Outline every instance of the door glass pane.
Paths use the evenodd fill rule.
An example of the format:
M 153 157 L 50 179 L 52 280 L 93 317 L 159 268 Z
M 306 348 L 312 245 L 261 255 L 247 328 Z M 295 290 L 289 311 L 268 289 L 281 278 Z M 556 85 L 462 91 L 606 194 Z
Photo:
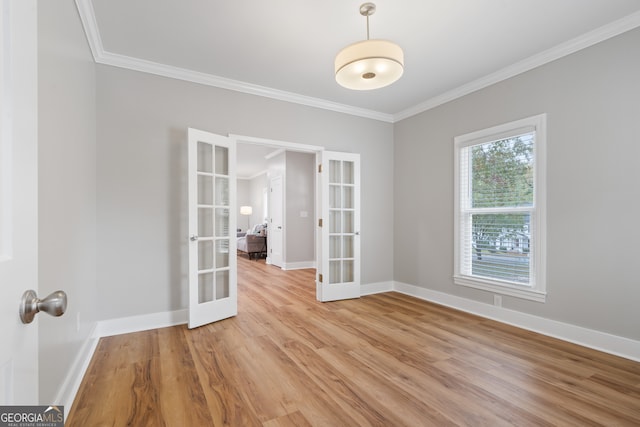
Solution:
M 349 161 L 344 161 L 343 164 L 343 180 L 342 182 L 346 184 L 353 184 L 355 183 L 354 178 L 354 163 Z
M 329 216 L 330 214 L 330 223 L 329 232 L 332 233 L 339 233 L 342 231 L 341 220 L 341 211 L 330 211 Z
M 229 206 L 229 178 L 216 176 L 215 180 L 216 186 L 215 191 L 216 189 L 215 198 L 215 204 L 219 206 Z
M 210 176 L 202 175 L 198 175 L 197 192 L 198 190 L 198 204 L 203 205 L 213 205 L 213 178 Z
M 352 260 L 347 260 L 343 261 L 343 281 L 346 282 L 353 282 L 354 280 L 354 261 Z
M 343 208 L 348 209 L 353 209 L 354 207 L 354 191 L 353 187 L 349 186 L 344 186 L 343 189 Z
M 216 248 L 215 267 L 218 268 L 229 267 L 229 239 L 216 240 Z
M 355 231 L 355 227 L 354 212 L 352 211 L 343 211 L 343 232 L 346 233 L 354 233 Z
M 213 241 L 208 241 L 198 240 L 198 269 L 202 270 L 213 269 Z
M 214 286 L 213 281 L 213 273 L 204 273 L 198 275 L 198 302 L 201 303 L 213 301 L 213 290 Z
M 215 208 L 215 237 L 229 237 L 229 208 Z
M 337 160 L 331 160 L 329 164 L 329 182 L 334 183 L 340 183 L 341 181 L 341 162 Z
M 339 236 L 330 236 L 329 254 L 329 258 L 341 258 L 341 237 Z
M 342 207 L 341 198 L 341 187 L 336 185 L 330 185 L 329 188 L 329 208 L 340 208 Z
M 202 142 L 198 142 L 197 145 L 197 171 L 202 172 L 213 173 L 212 162 L 212 145 L 208 143 Z
M 230 297 L 230 274 L 229 270 L 220 271 L 216 272 L 216 300 Z
M 228 175 L 229 171 L 228 148 L 219 146 L 215 146 L 215 174 L 220 175 Z
M 204 208 L 200 207 L 202 208 L 198 208 L 198 236 L 203 237 L 213 237 L 213 209 L 209 208 Z
M 331 284 L 336 283 L 340 283 L 341 281 L 341 261 L 337 260 L 335 261 L 330 261 L 329 264 L 329 283 Z
M 344 236 L 343 239 L 343 257 L 346 258 L 353 258 L 354 256 L 354 237 L 352 236 Z

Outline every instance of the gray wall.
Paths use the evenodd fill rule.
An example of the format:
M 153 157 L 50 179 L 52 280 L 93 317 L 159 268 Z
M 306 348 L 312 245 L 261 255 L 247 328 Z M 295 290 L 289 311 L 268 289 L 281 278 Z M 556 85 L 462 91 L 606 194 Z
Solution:
M 286 152 L 285 207 L 286 214 L 285 233 L 286 237 L 284 255 L 285 264 L 298 263 L 315 263 L 315 229 L 314 225 L 315 211 L 315 154 L 292 152 Z M 300 212 L 307 212 L 308 217 L 302 217 Z
M 96 216 L 95 137 L 96 127 L 95 68 L 73 0 L 51 2 L 38 2 L 39 84 L 38 91 L 39 113 L 39 174 L 38 178 L 39 192 L 39 295 L 43 297 L 58 289 L 66 291 L 69 299 L 67 312 L 60 319 L 41 314 L 36 320 L 39 326 L 40 404 L 54 403 L 55 395 L 81 346 L 91 331 L 96 319 Z M 77 314 L 80 314 L 80 330 L 76 329 Z
M 362 280 L 364 284 L 393 280 L 393 205 L 393 128 L 391 124 L 136 72 L 107 66 L 97 65 L 97 232 L 98 317 L 106 319 L 180 309 L 187 306 L 186 289 L 186 217 L 186 128 L 193 127 L 224 135 L 231 133 L 326 147 L 332 150 L 362 153 Z
M 394 277 L 398 281 L 491 304 L 492 294 L 453 285 L 453 138 L 458 135 L 541 113 L 548 113 L 547 199 L 548 203 L 547 303 L 542 304 L 504 296 L 503 305 L 508 308 L 633 339 L 640 339 L 640 285 L 636 270 L 640 229 L 638 222 L 640 208 L 638 164 L 640 157 L 640 30 L 636 29 L 551 63 L 400 122 L 394 127 L 395 195 Z

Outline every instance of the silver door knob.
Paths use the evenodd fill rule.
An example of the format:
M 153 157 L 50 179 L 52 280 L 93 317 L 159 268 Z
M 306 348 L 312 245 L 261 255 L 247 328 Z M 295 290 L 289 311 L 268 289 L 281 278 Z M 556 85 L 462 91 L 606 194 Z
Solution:
M 42 311 L 57 317 L 62 315 L 66 311 L 67 303 L 67 296 L 65 292 L 59 290 L 54 292 L 45 298 L 40 300 L 34 290 L 28 290 L 23 294 L 19 312 L 21 320 L 24 324 L 31 323 L 37 313 Z
M 191 235 L 190 238 L 191 241 L 196 241 L 198 240 L 198 236 L 196 235 Z

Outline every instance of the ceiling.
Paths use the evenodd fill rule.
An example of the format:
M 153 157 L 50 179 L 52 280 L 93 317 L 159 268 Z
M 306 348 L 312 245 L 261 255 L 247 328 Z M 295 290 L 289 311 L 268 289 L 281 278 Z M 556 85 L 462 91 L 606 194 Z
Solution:
M 370 19 L 371 38 L 391 39 L 405 50 L 405 73 L 399 81 L 387 87 L 372 91 L 352 91 L 339 86 L 334 79 L 333 61 L 338 51 L 347 45 L 366 38 L 366 19 L 359 14 L 360 0 L 329 0 L 316 3 L 306 0 L 91 0 L 76 1 L 96 62 L 128 68 L 386 121 L 394 122 L 629 30 L 640 25 L 640 0 L 376 0 L 377 11 Z
M 280 148 L 259 144 L 249 144 L 240 142 L 237 146 L 237 163 L 236 174 L 239 179 L 251 179 L 267 171 L 268 167 L 268 159 L 282 151 Z

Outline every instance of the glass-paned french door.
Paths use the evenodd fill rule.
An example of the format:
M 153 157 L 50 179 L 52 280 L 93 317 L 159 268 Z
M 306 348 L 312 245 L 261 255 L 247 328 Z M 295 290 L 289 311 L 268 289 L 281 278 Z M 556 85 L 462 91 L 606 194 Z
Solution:
M 237 280 L 236 249 L 235 184 L 236 147 L 234 139 L 194 129 L 188 130 L 189 219 L 189 328 L 195 327 L 237 315 Z
M 359 154 L 324 151 L 322 155 L 320 178 L 321 207 L 321 259 L 317 280 L 317 299 L 321 301 L 327 301 L 360 297 L 360 171 Z

